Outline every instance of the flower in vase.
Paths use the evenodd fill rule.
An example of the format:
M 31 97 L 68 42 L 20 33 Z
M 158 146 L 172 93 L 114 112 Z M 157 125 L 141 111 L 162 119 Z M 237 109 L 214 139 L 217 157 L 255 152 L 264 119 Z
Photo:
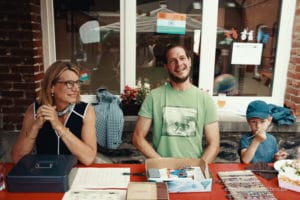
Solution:
M 150 85 L 146 79 L 143 83 L 140 79 L 139 79 L 136 86 L 135 87 L 131 87 L 127 85 L 125 87 L 120 97 L 122 101 L 122 104 L 132 104 L 141 105 L 146 97 L 150 92 L 151 88 Z

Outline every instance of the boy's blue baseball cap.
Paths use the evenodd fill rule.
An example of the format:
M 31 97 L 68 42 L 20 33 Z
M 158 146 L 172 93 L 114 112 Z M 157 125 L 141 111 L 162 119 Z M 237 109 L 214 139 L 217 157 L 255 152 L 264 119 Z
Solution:
M 248 119 L 250 118 L 254 118 L 267 119 L 269 117 L 270 113 L 269 107 L 267 103 L 263 101 L 259 100 L 251 101 L 247 108 L 246 114 L 246 118 Z

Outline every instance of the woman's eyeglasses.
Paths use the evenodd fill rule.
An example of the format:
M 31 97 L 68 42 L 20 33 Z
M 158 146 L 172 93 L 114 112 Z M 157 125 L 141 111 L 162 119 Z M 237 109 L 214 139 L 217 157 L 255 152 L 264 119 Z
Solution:
M 81 81 L 79 80 L 75 81 L 69 80 L 67 81 L 58 81 L 55 83 L 60 83 L 65 85 L 68 89 L 72 89 L 75 85 L 78 87 L 80 87 Z

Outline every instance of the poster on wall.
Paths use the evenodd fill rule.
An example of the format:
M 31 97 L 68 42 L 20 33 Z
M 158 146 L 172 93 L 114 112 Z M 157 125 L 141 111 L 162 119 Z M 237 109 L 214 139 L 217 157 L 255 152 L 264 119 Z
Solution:
M 263 44 L 261 43 L 242 43 L 234 42 L 233 45 L 232 53 L 231 64 L 242 65 L 260 65 L 261 63 L 262 54 Z
M 185 34 L 186 30 L 186 14 L 172 13 L 166 13 L 160 12 L 158 13 L 157 14 L 157 22 L 156 31 L 157 33 L 176 34 Z

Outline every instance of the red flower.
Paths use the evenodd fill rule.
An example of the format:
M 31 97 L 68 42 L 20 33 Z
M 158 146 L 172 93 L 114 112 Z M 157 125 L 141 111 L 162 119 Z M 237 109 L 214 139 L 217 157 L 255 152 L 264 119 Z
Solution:
M 142 104 L 147 95 L 149 94 L 150 90 L 150 86 L 145 80 L 145 82 L 143 85 L 141 81 L 138 81 L 138 83 L 136 87 L 134 88 L 127 85 L 124 88 L 123 93 L 121 93 L 120 97 L 122 101 L 122 104 L 135 104 L 139 105 Z
M 138 90 L 137 88 L 133 88 L 127 85 L 126 85 L 123 91 L 123 93 L 121 93 L 121 95 L 122 103 L 127 104 L 134 104 L 136 101 L 138 94 Z

